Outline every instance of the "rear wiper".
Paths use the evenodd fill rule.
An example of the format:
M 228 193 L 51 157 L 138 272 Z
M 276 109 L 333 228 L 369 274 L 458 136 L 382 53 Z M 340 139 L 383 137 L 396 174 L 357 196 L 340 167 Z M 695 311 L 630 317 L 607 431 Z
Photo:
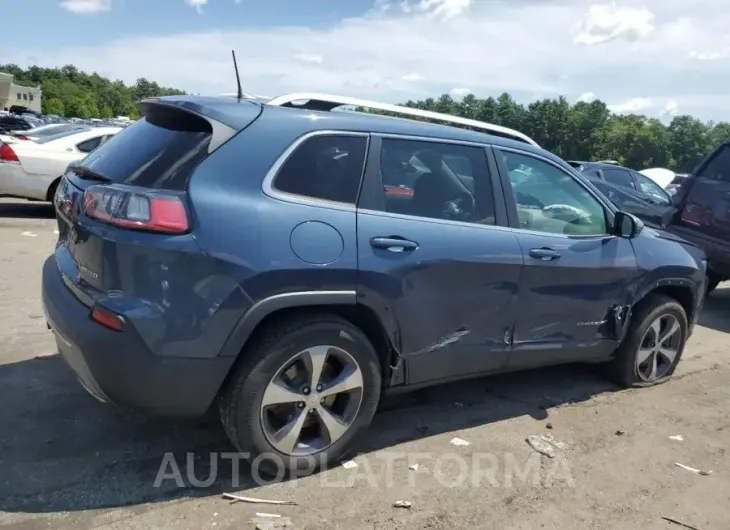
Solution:
M 87 180 L 94 180 L 106 182 L 110 182 L 111 179 L 100 174 L 86 167 L 82 166 L 71 166 L 67 169 L 77 175 L 82 179 Z

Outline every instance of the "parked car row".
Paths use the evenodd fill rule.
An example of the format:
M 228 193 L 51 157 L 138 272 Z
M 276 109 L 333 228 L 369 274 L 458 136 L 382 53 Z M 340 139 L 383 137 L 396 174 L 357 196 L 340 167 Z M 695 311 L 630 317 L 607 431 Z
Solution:
M 25 132 L 33 137 L 25 138 L 0 136 L 0 196 L 4 196 L 43 201 L 51 201 L 60 180 L 69 164 L 83 158 L 122 129 L 117 127 L 78 128 L 69 124 L 45 126 Z
M 215 407 L 234 446 L 278 474 L 283 468 L 305 474 L 343 459 L 363 436 L 383 394 L 486 374 L 568 362 L 601 363 L 609 375 L 626 387 L 647 387 L 670 379 L 698 319 L 705 293 L 706 265 L 702 250 L 623 211 L 565 162 L 518 131 L 434 112 L 323 94 L 292 94 L 268 100 L 174 96 L 140 101 L 142 119 L 105 142 L 66 171 L 54 199 L 59 233 L 56 247 L 42 268 L 42 306 L 60 352 L 89 392 L 101 400 L 161 415 L 198 416 Z M 364 107 L 397 114 L 412 120 L 332 110 L 345 106 Z M 470 126 L 478 131 L 414 121 L 417 117 Z
M 652 179 L 637 171 L 611 163 L 599 162 L 595 163 L 583 162 L 579 164 L 581 173 L 586 177 L 605 195 L 620 208 L 637 216 L 650 226 L 657 228 L 661 227 L 663 217 L 667 209 L 671 204 L 671 196 Z M 577 163 L 571 162 L 572 167 Z
M 34 129 L 44 125 L 55 124 L 64 124 L 73 125 L 81 127 L 103 127 L 105 126 L 124 127 L 128 126 L 135 121 L 125 117 L 120 117 L 112 119 L 92 119 L 64 118 L 53 115 L 46 115 L 23 113 L 0 112 L 0 134 L 8 135 Z

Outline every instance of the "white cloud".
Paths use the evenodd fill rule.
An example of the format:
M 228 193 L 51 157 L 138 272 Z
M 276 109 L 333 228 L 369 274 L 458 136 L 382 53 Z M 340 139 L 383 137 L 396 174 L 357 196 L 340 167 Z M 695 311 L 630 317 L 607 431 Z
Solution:
M 624 0 L 613 5 L 601 0 L 530 0 L 492 1 L 377 0 L 372 11 L 317 27 L 298 26 L 294 18 L 283 16 L 280 25 L 257 28 L 246 24 L 239 28 L 142 35 L 130 29 L 129 37 L 106 41 L 95 40 L 92 46 L 69 46 L 57 38 L 52 48 L 31 44 L 3 48 L 3 61 L 24 65 L 58 66 L 68 64 L 133 83 L 139 76 L 196 93 L 218 94 L 232 91 L 234 83 L 229 51 L 236 48 L 245 91 L 273 95 L 297 91 L 321 91 L 395 102 L 436 97 L 456 87 L 469 87 L 479 98 L 509 92 L 520 102 L 527 102 L 537 94 L 548 97 L 564 96 L 576 102 L 588 87 L 618 108 L 639 94 L 655 103 L 640 111 L 658 117 L 666 101 L 675 101 L 683 112 L 695 114 L 704 119 L 730 120 L 730 69 L 723 60 L 699 60 L 701 54 L 730 48 L 730 11 L 725 0 Z M 301 54 L 322 56 L 323 62 L 302 60 Z M 164 57 L 165 61 L 148 61 L 150 57 Z
M 324 60 L 323 56 L 318 54 L 299 53 L 294 55 L 294 59 L 303 62 L 307 63 L 322 64 Z
M 730 55 L 730 48 L 725 47 L 719 50 L 711 51 L 697 52 L 699 51 L 691 51 L 688 55 L 688 57 L 702 61 L 712 61 L 722 59 Z
M 81 15 L 92 14 L 111 10 L 112 6 L 112 0 L 62 0 L 59 5 L 64 9 L 72 13 Z
M 401 80 L 408 82 L 412 82 L 423 81 L 424 77 L 419 74 L 415 73 L 411 73 L 401 77 Z
M 454 88 L 448 93 L 455 98 L 462 98 L 471 93 L 473 92 L 468 88 Z
M 653 106 L 652 100 L 648 98 L 637 97 L 619 103 L 608 106 L 611 111 L 618 114 L 633 114 L 642 113 Z
M 655 29 L 653 24 L 655 17 L 654 13 L 646 8 L 620 7 L 616 2 L 608 4 L 597 4 L 590 7 L 579 24 L 577 33 L 574 38 L 574 43 L 592 45 L 604 43 L 619 39 L 633 40 L 649 36 Z
M 677 115 L 678 111 L 678 102 L 671 100 L 666 103 L 660 115 L 661 117 L 668 116 L 673 116 Z
M 414 7 L 416 12 L 424 13 L 433 18 L 449 19 L 457 17 L 467 11 L 471 4 L 471 0 L 420 0 Z M 401 6 L 409 6 L 408 2 L 404 2 Z
M 202 7 L 208 4 L 208 0 L 185 0 L 185 3 L 190 6 L 194 8 L 199 14 L 202 14 Z
M 580 102 L 589 103 L 595 100 L 596 100 L 596 95 L 592 92 L 585 92 L 578 97 L 577 102 Z

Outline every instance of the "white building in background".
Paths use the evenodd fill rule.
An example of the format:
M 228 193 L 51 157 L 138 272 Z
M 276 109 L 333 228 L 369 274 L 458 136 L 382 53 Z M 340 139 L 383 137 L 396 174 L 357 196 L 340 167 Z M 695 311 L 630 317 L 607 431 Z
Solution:
M 13 105 L 23 106 L 40 113 L 41 112 L 42 92 L 41 87 L 27 87 L 13 83 L 13 74 L 0 73 L 0 110 L 9 110 Z

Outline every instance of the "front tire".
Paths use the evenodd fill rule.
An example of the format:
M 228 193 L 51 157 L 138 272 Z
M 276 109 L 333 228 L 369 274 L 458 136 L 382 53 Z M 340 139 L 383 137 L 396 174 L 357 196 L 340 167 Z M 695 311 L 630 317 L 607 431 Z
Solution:
M 306 475 L 337 464 L 347 456 L 369 425 L 376 411 L 381 391 L 381 369 L 378 355 L 365 334 L 351 323 L 335 315 L 323 314 L 292 319 L 267 327 L 241 354 L 242 360 L 223 392 L 220 403 L 220 414 L 225 431 L 235 446 L 259 471 L 276 476 L 287 474 Z
M 666 296 L 651 293 L 636 308 L 625 337 L 618 349 L 615 358 L 609 365 L 609 373 L 615 381 L 625 387 L 647 387 L 663 383 L 671 378 L 681 358 L 688 335 L 688 319 L 682 306 L 675 300 Z

